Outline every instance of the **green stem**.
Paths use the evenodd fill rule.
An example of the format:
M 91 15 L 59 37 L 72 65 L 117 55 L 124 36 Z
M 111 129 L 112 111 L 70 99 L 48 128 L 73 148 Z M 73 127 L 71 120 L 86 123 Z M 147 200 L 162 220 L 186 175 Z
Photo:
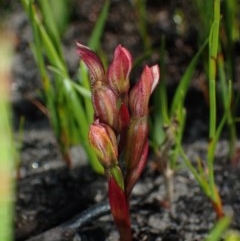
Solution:
M 217 59 L 218 47 L 219 35 L 220 13 L 220 0 L 213 0 L 214 7 L 214 11 L 213 16 L 214 17 L 209 37 L 209 84 L 210 106 L 209 133 L 209 141 L 210 141 L 208 149 L 208 160 L 207 160 L 209 175 L 209 181 L 211 193 L 212 194 L 213 200 L 216 200 L 214 189 L 215 189 L 214 172 L 213 164 L 214 154 L 213 156 L 215 145 L 215 140 L 214 142 L 216 131 L 216 79 Z

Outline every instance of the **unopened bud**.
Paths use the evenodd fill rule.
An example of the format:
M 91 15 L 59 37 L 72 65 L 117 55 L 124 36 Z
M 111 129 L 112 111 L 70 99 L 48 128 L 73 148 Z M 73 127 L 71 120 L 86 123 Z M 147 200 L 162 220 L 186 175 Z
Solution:
M 127 140 L 125 152 L 125 159 L 127 167 L 127 170 L 131 170 L 135 168 L 140 160 L 141 157 L 144 149 L 144 147 L 147 141 L 148 133 L 148 124 L 147 119 L 148 118 L 145 117 L 141 118 L 131 119 L 130 124 L 127 135 Z
M 127 94 L 130 86 L 129 81 L 129 76 L 132 66 L 132 59 L 131 55 L 128 50 L 123 47 L 120 45 L 118 45 L 115 50 L 113 60 L 108 70 L 108 79 L 110 86 L 116 94 L 121 95 Z
M 118 164 L 118 151 L 117 140 L 114 132 L 111 127 L 107 126 L 109 125 L 100 124 L 98 120 L 97 120 L 90 126 L 89 135 L 89 140 L 90 144 L 95 151 L 96 154 L 98 159 L 105 169 L 108 169 Z
M 92 101 L 94 110 L 95 118 L 100 120 L 100 122 L 109 125 L 116 131 L 118 127 L 118 114 L 117 101 L 117 97 L 113 91 L 108 87 L 100 82 L 96 82 L 92 89 Z
M 148 106 L 151 93 L 152 93 L 156 86 L 159 80 L 160 73 L 158 65 L 157 65 L 150 67 L 146 66 L 144 69 L 139 81 L 137 83 L 133 88 L 130 93 L 129 104 L 131 115 L 131 116 L 136 117 L 140 117 L 147 116 L 148 114 Z
M 88 48 L 88 47 L 77 42 L 77 51 L 79 55 L 87 66 L 89 71 L 91 84 L 92 85 L 97 81 L 106 82 L 106 77 L 104 67 L 102 62 L 99 57 L 95 54 L 95 52 Z

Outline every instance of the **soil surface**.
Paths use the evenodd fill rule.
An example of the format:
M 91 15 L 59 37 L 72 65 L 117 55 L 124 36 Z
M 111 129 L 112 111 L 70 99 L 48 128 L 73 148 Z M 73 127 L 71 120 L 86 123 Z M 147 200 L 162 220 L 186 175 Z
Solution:
M 17 130 L 22 116 L 24 116 L 24 139 L 20 145 L 20 161 L 17 185 L 15 225 L 15 240 L 69 241 L 118 240 L 118 234 L 112 220 L 107 202 L 107 187 L 105 178 L 94 173 L 87 163 L 86 157 L 80 146 L 74 147 L 71 153 L 74 160 L 73 169 L 68 169 L 60 153 L 48 120 L 29 99 L 40 99 L 38 94 L 41 89 L 41 83 L 29 44 L 32 39 L 31 29 L 26 16 L 18 2 L 10 1 L 3 1 L 4 7 L 8 8 L 8 26 L 17 36 L 16 53 L 14 57 L 12 96 L 14 127 Z M 131 208 L 132 230 L 135 241 L 202 241 L 214 225 L 216 218 L 210 202 L 202 192 L 191 174 L 184 166 L 181 159 L 174 177 L 174 198 L 171 210 L 164 206 L 165 194 L 164 178 L 156 169 L 153 161 L 150 157 L 147 167 L 133 191 L 131 199 Z M 163 34 L 166 38 L 166 76 L 170 97 L 189 62 L 198 48 L 197 41 L 198 32 L 196 23 L 192 20 L 195 12 L 194 8 L 187 8 L 189 1 L 153 1 L 147 1 L 147 23 L 151 45 L 158 50 Z M 107 53 L 110 61 L 115 46 L 119 43 L 129 49 L 135 58 L 140 57 L 144 47 L 143 41 L 139 32 L 138 15 L 130 1 L 120 1 L 116 0 L 111 3 L 109 16 L 102 39 L 103 50 Z M 207 103 L 202 90 L 205 78 L 200 65 L 199 69 L 195 75 L 186 101 L 187 115 L 187 126 L 184 136 L 184 147 L 190 159 L 194 161 L 199 157 L 206 161 L 206 156 L 208 129 L 208 110 Z M 104 1 L 84 0 L 72 1 L 72 11 L 69 25 L 63 35 L 64 50 L 71 75 L 74 77 L 79 61 L 75 49 L 76 40 L 86 43 L 90 35 Z M 215 167 L 217 185 L 222 199 L 225 212 L 233 215 L 232 229 L 240 230 L 240 166 L 232 167 L 228 157 L 228 142 L 223 139 L 217 145 Z M 181 25 L 177 24 L 174 18 L 175 11 L 185 9 L 186 16 Z M 159 51 L 157 51 L 143 63 L 151 64 L 159 61 Z M 236 71 L 240 71 L 240 51 L 236 47 Z M 83 220 L 77 229 L 64 229 L 76 223 L 79 219 Z M 138 66 L 132 73 L 134 78 L 139 75 L 142 66 Z M 44 236 L 36 236 L 55 227 L 55 231 Z M 89 209 L 90 217 L 85 211 Z M 17 131 L 15 140 L 18 141 Z M 239 81 L 236 78 L 236 86 Z

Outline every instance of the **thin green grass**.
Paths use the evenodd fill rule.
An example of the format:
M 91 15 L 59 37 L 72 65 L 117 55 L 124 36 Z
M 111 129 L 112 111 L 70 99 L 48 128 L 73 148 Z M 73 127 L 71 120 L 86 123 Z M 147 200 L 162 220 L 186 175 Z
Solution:
M 38 65 L 43 85 L 43 95 L 48 111 L 49 118 L 64 158 L 70 166 L 72 162 L 70 152 L 71 146 L 75 145 L 79 143 L 83 146 L 87 154 L 90 163 L 95 171 L 102 173 L 102 168 L 99 164 L 95 155 L 91 149 L 88 142 L 88 130 L 93 118 L 93 110 L 90 97 L 90 89 L 88 76 L 86 68 L 81 64 L 79 68 L 79 78 L 77 82 L 72 81 L 69 75 L 63 54 L 63 50 L 60 35 L 60 28 L 53 14 L 49 14 L 53 11 L 51 1 L 41 0 L 38 12 L 34 0 L 22 0 L 22 4 L 29 18 L 31 24 L 34 37 L 34 42 L 31 43 L 31 47 Z M 100 41 L 108 13 L 109 5 L 109 1 L 106 1 L 90 38 L 89 45 L 94 49 L 100 48 Z M 45 58 L 47 58 L 48 64 Z
M 202 26 L 202 30 L 200 33 L 200 41 L 203 36 L 207 36 L 211 32 L 210 36 L 209 49 L 211 49 L 211 54 L 209 50 L 209 58 L 203 59 L 206 73 L 211 81 L 209 86 L 210 98 L 210 104 L 214 107 L 213 103 L 216 107 L 211 109 L 216 109 L 220 106 L 224 112 L 229 107 L 227 98 L 228 92 L 228 82 L 230 81 L 234 83 L 235 79 L 235 64 L 234 43 L 240 40 L 239 27 L 239 19 L 237 14 L 238 12 L 239 5 L 238 1 L 231 1 L 225 0 L 221 1 L 221 14 L 217 2 L 207 1 L 208 2 L 198 0 L 193 3 L 198 11 L 200 25 Z M 232 106 L 230 107 L 231 111 L 228 110 L 228 115 L 226 125 L 229 131 L 229 155 L 230 157 L 234 154 L 236 139 L 237 141 L 236 124 L 235 117 L 237 108 L 239 107 L 239 92 L 232 95 Z M 214 128 L 216 131 L 216 120 L 217 114 L 212 111 L 210 115 L 210 125 L 211 135 L 209 132 L 209 138 L 214 135 Z M 213 81 L 214 75 L 219 77 L 220 82 L 217 81 Z M 216 88 L 215 97 L 213 96 L 214 88 Z
M 138 27 L 139 33 L 141 36 L 143 43 L 145 52 L 151 49 L 151 43 L 150 38 L 148 32 L 148 27 L 147 20 L 148 18 L 146 9 L 146 5 L 147 1 L 145 0 L 134 0 L 133 3 L 135 11 L 136 10 L 135 15 L 136 13 L 136 23 Z
M 12 61 L 13 47 L 14 49 L 12 36 L 9 35 L 1 29 L 0 31 L 1 35 L 0 42 L 0 105 L 0 148 L 0 240 L 8 241 L 12 241 L 14 237 L 13 231 L 14 213 L 14 196 L 15 182 L 14 178 L 16 165 L 16 154 L 14 146 L 13 136 L 10 112 L 10 70 Z
M 150 132 L 151 145 L 154 151 L 159 168 L 162 171 L 165 178 L 166 190 L 167 195 L 166 198 L 170 205 L 173 198 L 173 174 L 176 170 L 178 157 L 179 157 L 185 123 L 186 116 L 185 103 L 186 95 L 193 75 L 200 57 L 204 49 L 206 48 L 208 41 L 206 40 L 190 62 L 188 67 L 180 80 L 176 90 L 174 94 L 172 102 L 169 105 L 167 95 L 167 90 L 165 80 L 164 58 L 165 54 L 165 42 L 163 37 L 162 41 L 160 66 L 161 70 L 161 79 L 158 87 L 157 87 L 153 97 L 153 107 Z
M 217 100 L 216 102 L 217 94 L 216 82 L 217 74 L 217 65 L 219 36 L 220 20 L 220 0 L 213 0 L 212 3 L 214 7 L 214 10 L 212 14 L 213 19 L 209 35 L 209 39 L 208 44 L 209 48 L 208 52 L 209 52 L 208 64 L 209 68 L 208 70 L 209 88 L 209 142 L 207 150 L 207 169 L 202 166 L 202 160 L 198 160 L 198 166 L 194 167 L 193 165 L 187 157 L 182 148 L 180 141 L 178 144 L 182 156 L 187 166 L 194 176 L 202 190 L 212 203 L 218 218 L 220 218 L 223 216 L 223 212 L 221 200 L 215 183 L 214 174 L 214 166 L 215 154 L 216 146 L 222 132 L 224 126 L 229 115 L 230 106 L 232 98 L 232 87 L 230 81 L 228 85 L 226 82 L 222 82 L 222 84 L 226 84 L 226 89 L 224 93 L 224 98 L 225 112 L 220 121 L 217 125 Z M 208 7 L 212 9 L 212 5 Z
M 213 19 L 212 26 L 210 30 L 209 41 L 209 77 L 208 75 L 209 81 L 209 107 L 210 111 L 209 116 L 209 144 L 207 158 L 207 163 L 209 175 L 210 195 L 214 202 L 217 202 L 218 197 L 216 197 L 214 176 L 214 161 L 215 147 L 220 135 L 217 131 L 216 125 L 217 123 L 217 117 L 216 94 L 216 85 L 217 63 L 218 47 L 219 39 L 220 17 L 220 0 L 214 0 L 212 3 L 214 7 L 213 14 Z M 222 131 L 221 130 L 221 123 L 218 129 L 218 132 Z
M 221 135 L 223 128 L 227 123 L 230 133 L 230 148 L 232 153 L 234 147 L 234 143 L 236 139 L 236 132 L 233 114 L 231 110 L 231 104 L 233 97 L 232 82 L 227 80 L 225 70 L 224 62 L 219 53 L 220 31 L 220 0 L 213 0 L 205 4 L 199 2 L 196 4 L 201 4 L 201 8 L 209 14 L 209 19 L 203 20 L 210 23 L 209 34 L 208 38 L 201 46 L 198 52 L 193 58 L 181 79 L 174 94 L 171 104 L 167 103 L 167 90 L 164 81 L 165 77 L 163 64 L 161 64 L 161 79 L 160 84 L 155 93 L 153 100 L 153 106 L 151 128 L 151 143 L 154 150 L 160 161 L 166 164 L 159 164 L 162 167 L 175 169 L 179 153 L 186 165 L 193 174 L 199 185 L 205 194 L 211 201 L 218 217 L 223 215 L 221 200 L 215 183 L 214 174 L 214 163 L 216 146 Z M 209 144 L 207 150 L 206 168 L 203 167 L 202 161 L 199 158 L 197 167 L 195 167 L 186 155 L 182 147 L 182 137 L 185 126 L 185 122 L 186 114 L 184 104 L 186 94 L 189 88 L 189 85 L 198 62 L 208 44 L 208 59 L 204 61 L 209 66 L 206 72 L 208 76 L 209 89 Z M 224 113 L 220 120 L 218 120 L 217 105 L 217 98 L 221 99 Z M 218 96 L 217 81 L 218 76 L 219 78 L 222 91 L 220 96 Z M 162 48 L 161 55 L 164 59 L 164 48 Z M 204 17 L 204 14 L 199 17 Z
M 207 238 L 206 237 L 205 241 L 220 241 L 224 233 L 228 228 L 232 220 L 232 217 L 228 216 L 225 216 L 225 217 L 221 219 L 217 222 L 215 226 L 209 234 Z M 226 238 L 225 240 L 227 241 Z M 237 241 L 236 239 L 235 241 Z

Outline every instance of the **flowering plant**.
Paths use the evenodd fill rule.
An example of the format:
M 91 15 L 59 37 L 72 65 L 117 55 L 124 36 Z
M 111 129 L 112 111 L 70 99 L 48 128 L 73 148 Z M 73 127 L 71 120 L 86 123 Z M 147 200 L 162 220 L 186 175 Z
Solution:
M 133 187 L 140 176 L 146 164 L 148 149 L 148 105 L 150 97 L 159 80 L 160 72 L 158 65 L 150 67 L 146 66 L 143 71 L 140 79 L 132 89 L 130 89 L 129 77 L 132 66 L 132 57 L 128 50 L 120 45 L 117 46 L 114 52 L 113 60 L 106 72 L 100 58 L 89 48 L 77 42 L 77 52 L 88 67 L 90 76 L 92 96 L 92 100 L 94 111 L 94 123 L 90 126 L 89 135 L 89 140 L 90 144 L 95 151 L 99 161 L 104 168 L 108 182 L 109 192 L 108 196 L 112 214 L 116 225 L 119 231 L 121 241 L 128 241 L 132 240 L 130 216 L 129 213 L 129 198 Z M 124 159 L 124 163 L 120 163 L 120 159 Z

